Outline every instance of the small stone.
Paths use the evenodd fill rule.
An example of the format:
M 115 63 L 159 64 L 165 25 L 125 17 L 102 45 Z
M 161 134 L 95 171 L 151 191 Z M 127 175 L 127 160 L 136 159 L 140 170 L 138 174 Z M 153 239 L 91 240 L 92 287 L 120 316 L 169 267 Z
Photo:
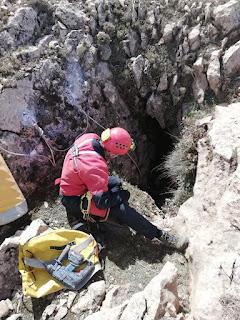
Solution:
M 67 307 L 61 306 L 58 311 L 54 318 L 54 320 L 60 320 L 62 319 L 67 315 L 68 311 Z
M 1 300 L 0 303 L 0 319 L 1 319 L 7 316 L 9 313 L 11 309 L 10 310 L 9 305 L 6 300 Z
M 190 32 L 188 36 L 189 44 L 192 51 L 193 51 L 197 50 L 200 46 L 200 25 L 199 25 L 195 27 L 190 31 Z
M 75 292 L 70 291 L 68 295 L 67 308 L 69 309 L 71 308 L 74 301 L 77 295 L 77 293 Z
M 23 319 L 23 315 L 18 313 L 19 314 L 14 314 L 7 318 L 6 320 L 14 320 Z

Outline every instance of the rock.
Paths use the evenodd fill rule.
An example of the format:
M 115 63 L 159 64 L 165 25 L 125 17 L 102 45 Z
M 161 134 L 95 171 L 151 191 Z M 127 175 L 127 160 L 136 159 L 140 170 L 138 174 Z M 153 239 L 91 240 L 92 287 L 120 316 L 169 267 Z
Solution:
M 20 236 L 20 241 L 22 245 L 24 244 L 30 239 L 50 229 L 41 219 L 36 219 L 24 230 Z
M 145 316 L 147 312 L 147 303 L 145 298 L 143 292 L 138 292 L 132 296 L 122 314 L 120 319 L 123 320 L 127 320 L 131 319 L 138 320 L 145 319 Z
M 17 88 L 11 89 L 6 89 L 1 93 L 0 98 L 0 106 L 1 104 L 0 113 L 0 130 L 6 130 L 18 133 L 20 133 L 22 126 L 22 113 L 26 110 L 28 106 L 27 102 L 33 92 L 32 87 L 32 82 L 28 80 L 21 80 L 17 82 Z
M 17 58 L 18 59 L 22 60 L 22 62 L 26 63 L 35 59 L 39 59 L 41 54 L 39 47 L 35 46 L 30 46 L 30 47 L 23 49 L 14 53 L 13 56 Z
M 17 313 L 19 314 L 14 314 L 7 318 L 5 319 L 8 320 L 13 320 L 24 319 L 23 314 L 21 314 Z
M 194 96 L 197 102 L 201 104 L 202 103 L 203 103 L 205 96 L 205 92 L 208 87 L 208 83 L 206 75 L 203 71 L 204 71 L 203 58 L 201 57 L 194 63 L 193 67 L 194 73 L 194 80 L 192 85 L 193 91 Z
M 131 58 L 130 61 L 130 62 L 128 65 L 130 69 L 133 73 L 137 88 L 140 89 L 141 86 L 143 73 L 145 64 L 145 60 L 142 55 L 140 55 L 135 58 Z
M 0 303 L 0 317 L 1 319 L 5 317 L 10 313 L 11 309 L 9 307 L 9 303 L 7 303 L 7 300 L 1 300 Z
M 240 26 L 240 4 L 238 0 L 230 0 L 224 4 L 217 6 L 213 11 L 213 17 L 215 21 L 215 24 L 221 27 L 224 35 L 237 28 Z
M 78 29 L 84 26 L 88 21 L 88 19 L 84 12 L 76 7 L 75 5 L 72 5 L 67 2 L 61 2 L 61 5 L 60 5 L 56 8 L 55 15 L 60 21 L 62 23 L 67 27 L 71 29 Z
M 22 44 L 26 44 L 31 40 L 34 38 L 34 32 L 38 25 L 37 18 L 37 12 L 31 7 L 24 7 L 16 10 L 14 16 L 10 17 L 7 25 L 7 29 L 9 33 L 14 40 L 17 45 Z
M 125 303 L 121 305 L 110 309 L 107 308 L 93 314 L 86 317 L 85 320 L 120 320 L 124 309 L 126 307 L 126 303 Z
M 231 76 L 239 72 L 240 68 L 240 41 L 239 41 L 236 43 L 228 49 L 225 53 L 223 57 L 223 65 L 224 71 L 227 76 Z
M 120 285 L 122 286 L 115 285 L 111 290 L 107 292 L 106 296 L 102 304 L 102 307 L 101 311 L 104 308 L 112 308 L 121 304 L 126 300 L 126 297 L 130 287 L 129 283 L 125 285 Z
M 219 60 L 221 52 L 220 50 L 216 50 L 212 52 L 211 55 L 207 72 L 207 77 L 209 84 L 210 88 L 213 90 L 216 95 L 218 95 L 221 85 L 221 73 L 220 68 L 221 68 L 220 64 L 220 60 Z
M 68 295 L 67 308 L 70 309 L 71 309 L 73 303 L 77 295 L 77 294 L 76 292 L 72 292 L 70 291 Z
M 212 3 L 211 4 L 210 2 L 206 4 L 205 9 L 205 22 L 211 21 L 209 20 L 211 19 L 213 14 L 213 10 Z
M 157 89 L 157 90 L 161 92 L 162 91 L 163 91 L 167 90 L 168 86 L 168 80 L 167 73 L 163 73 L 163 74 L 160 79 Z
M 165 309 L 168 303 L 174 307 L 177 312 L 179 308 L 179 302 L 177 290 L 177 270 L 175 266 L 171 263 L 167 262 L 161 271 L 157 276 L 153 278 L 143 291 L 147 306 L 146 311 L 146 315 L 144 317 L 145 320 L 156 319 L 161 318 L 165 313 Z
M 148 9 L 147 14 L 146 20 L 148 24 L 153 25 L 154 25 L 155 21 L 155 17 L 154 10 L 149 10 Z
M 138 52 L 139 48 L 140 40 L 138 35 L 137 32 L 131 29 L 130 30 L 128 34 L 128 37 L 129 43 L 128 43 L 131 57 L 132 56 L 136 56 Z
M 198 156 L 197 175 L 194 187 L 193 196 L 180 207 L 179 216 L 183 218 L 185 222 L 186 231 L 189 237 L 190 245 L 186 254 L 190 263 L 190 271 L 192 287 L 191 294 L 191 319 L 204 319 L 208 320 L 231 319 L 237 318 L 239 311 L 237 305 L 239 305 L 240 284 L 238 280 L 240 275 L 239 266 L 240 239 L 239 226 L 240 228 L 239 209 L 240 204 L 239 155 L 240 127 L 240 102 L 226 106 L 216 106 L 213 119 L 208 126 L 209 130 L 203 138 L 198 142 Z
M 192 51 L 196 51 L 200 46 L 200 25 L 198 25 L 194 27 L 189 33 L 188 38 L 190 47 Z
M 162 40 L 163 38 L 163 43 L 167 43 L 172 41 L 173 37 L 173 31 L 175 27 L 175 23 L 168 23 L 170 24 L 166 24 L 164 28 L 163 33 Z
M 47 35 L 45 36 L 39 40 L 38 45 L 37 45 L 39 49 L 41 52 L 46 49 L 51 41 L 52 41 L 53 37 L 52 35 Z
M 144 51 L 146 49 L 149 41 L 147 34 L 145 32 L 141 32 L 141 36 L 140 34 L 141 38 L 141 47 Z
M 57 305 L 54 303 L 52 303 L 46 307 L 42 314 L 41 320 L 45 320 L 52 316 L 56 309 L 57 309 Z
M 160 95 L 153 93 L 150 97 L 147 102 L 146 109 L 148 115 L 149 113 L 149 115 L 157 120 L 162 129 L 164 129 L 166 125 L 165 122 L 164 116 L 166 108 L 165 104 L 164 104 Z
M 217 29 L 214 25 L 210 23 L 207 27 L 207 32 L 209 37 L 214 39 L 218 34 L 218 30 Z
M 91 284 L 88 287 L 86 294 L 82 295 L 79 299 L 77 303 L 71 308 L 71 312 L 75 313 L 76 314 L 82 314 L 88 311 L 92 311 L 93 312 L 97 310 L 101 304 L 104 298 L 106 291 L 105 283 L 102 279 L 102 281 L 98 281 Z
M 54 316 L 54 320 L 60 320 L 62 319 L 67 315 L 68 311 L 67 307 L 61 306 L 58 310 L 57 314 Z
M 103 45 L 105 46 L 101 46 L 100 49 L 100 56 L 102 60 L 106 61 L 110 59 L 111 55 L 112 54 L 111 49 L 109 45 Z

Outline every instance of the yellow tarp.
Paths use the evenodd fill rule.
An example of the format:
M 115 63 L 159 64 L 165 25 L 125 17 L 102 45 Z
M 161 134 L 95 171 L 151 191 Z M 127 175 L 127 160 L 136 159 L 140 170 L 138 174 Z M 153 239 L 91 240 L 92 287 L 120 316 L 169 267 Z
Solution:
M 49 247 L 61 247 L 68 244 L 70 242 L 74 241 L 76 245 L 80 244 L 90 236 L 84 232 L 64 229 L 59 229 L 57 230 L 49 231 L 31 239 L 26 244 L 20 244 L 19 251 L 19 270 L 22 276 L 22 281 L 23 293 L 26 295 L 37 298 L 42 297 L 48 294 L 61 290 L 64 287 L 58 282 L 44 269 L 30 267 L 25 265 L 24 261 L 24 257 L 29 258 L 33 258 L 44 261 L 50 261 L 59 257 L 61 251 Z M 86 259 L 96 245 L 96 241 L 94 240 L 81 252 Z M 101 266 L 97 254 L 92 254 L 91 261 L 95 266 L 95 272 L 101 269 Z
M 0 225 L 3 225 L 15 220 L 25 214 L 28 210 L 26 201 L 24 197 L 15 180 L 5 162 L 2 156 L 0 154 Z

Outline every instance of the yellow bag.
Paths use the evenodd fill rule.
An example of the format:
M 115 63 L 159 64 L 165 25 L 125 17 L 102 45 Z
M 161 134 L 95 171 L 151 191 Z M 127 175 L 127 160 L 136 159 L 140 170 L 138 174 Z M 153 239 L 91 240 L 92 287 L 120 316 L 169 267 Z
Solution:
M 51 293 L 56 292 L 66 287 L 50 275 L 46 269 L 42 269 L 37 267 L 31 267 L 25 263 L 28 260 L 51 261 L 57 259 L 66 246 L 70 243 L 74 243 L 74 245 L 87 244 L 87 245 L 81 252 L 85 259 L 91 262 L 94 266 L 94 271 L 91 275 L 91 277 L 102 268 L 98 257 L 97 243 L 92 236 L 80 231 L 61 229 L 56 230 L 47 231 L 42 234 L 31 239 L 24 244 L 20 243 L 19 250 L 19 270 L 22 276 L 22 281 L 23 293 L 26 295 L 37 298 L 42 297 Z M 84 263 L 75 271 L 80 273 L 84 268 Z M 66 259 L 62 265 L 66 265 L 70 262 Z
M 12 175 L 3 158 L 0 153 L 0 225 L 4 225 L 13 221 L 26 214 L 28 210 L 27 203 L 13 176 Z

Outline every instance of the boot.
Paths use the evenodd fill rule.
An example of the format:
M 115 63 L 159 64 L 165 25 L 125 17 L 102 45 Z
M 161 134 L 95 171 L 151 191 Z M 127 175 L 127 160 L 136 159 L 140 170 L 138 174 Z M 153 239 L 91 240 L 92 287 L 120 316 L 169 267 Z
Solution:
M 158 234 L 157 238 L 161 241 L 161 243 L 167 247 L 169 247 L 173 248 L 182 252 L 184 252 L 188 246 L 188 240 L 187 238 L 177 237 L 173 235 L 171 235 L 167 232 L 163 230 L 158 230 Z

